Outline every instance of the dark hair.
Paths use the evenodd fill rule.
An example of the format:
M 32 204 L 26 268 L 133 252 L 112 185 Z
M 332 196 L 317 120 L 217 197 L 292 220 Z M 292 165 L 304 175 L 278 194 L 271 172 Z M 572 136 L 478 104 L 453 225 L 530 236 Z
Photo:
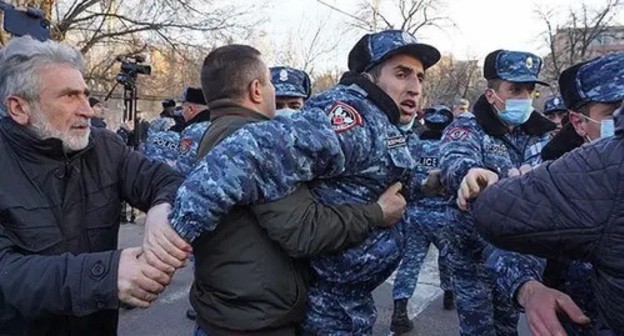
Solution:
M 366 72 L 367 73 L 369 74 L 371 78 L 370 78 L 374 83 L 378 83 L 381 76 L 381 73 L 385 62 L 383 62 L 373 66 L 373 67 Z
M 261 53 L 251 46 L 234 44 L 217 48 L 208 54 L 203 63 L 201 71 L 201 84 L 204 95 L 207 102 L 225 98 L 236 100 L 242 99 L 247 90 L 249 85 L 254 79 L 258 79 L 263 85 L 269 80 L 265 72 L 266 66 L 261 59 Z
M 492 89 L 493 89 L 496 91 L 498 91 L 503 81 L 502 79 L 489 79 L 491 80 L 487 80 L 487 88 Z

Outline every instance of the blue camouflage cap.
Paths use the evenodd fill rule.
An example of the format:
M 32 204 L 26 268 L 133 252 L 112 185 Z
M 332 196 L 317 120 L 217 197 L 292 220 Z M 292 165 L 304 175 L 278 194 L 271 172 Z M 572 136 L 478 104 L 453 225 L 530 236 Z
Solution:
M 484 67 L 484 77 L 489 80 L 494 79 L 501 79 L 515 83 L 535 83 L 547 86 L 550 85 L 538 79 L 542 64 L 541 58 L 531 53 L 526 52 L 502 50 L 503 49 L 489 53 L 485 60 Z
M 433 129 L 442 130 L 451 123 L 454 119 L 451 109 L 444 105 L 438 104 L 425 109 L 423 118 L 425 124 L 429 129 Z
M 270 68 L 271 77 L 271 81 L 275 88 L 276 96 L 279 97 L 300 97 L 306 99 L 310 97 L 311 91 L 311 84 L 309 76 L 306 72 L 291 67 L 279 66 Z
M 439 51 L 432 46 L 418 42 L 417 38 L 408 32 L 400 30 L 387 30 L 378 33 L 368 34 L 364 35 L 356 44 L 350 52 L 348 62 L 349 70 L 356 73 L 361 73 L 369 70 L 376 65 L 395 55 L 404 54 L 410 55 L 421 61 L 425 70 L 426 69 L 438 62 L 441 56 Z
M 563 71 L 559 79 L 560 92 L 568 109 L 575 110 L 584 105 L 590 102 L 607 103 L 612 103 L 624 100 L 624 53 L 618 53 L 598 57 L 589 61 L 575 65 Z
M 543 113 L 546 115 L 559 111 L 567 111 L 567 109 L 564 104 L 562 97 L 558 95 L 554 95 L 546 100 Z

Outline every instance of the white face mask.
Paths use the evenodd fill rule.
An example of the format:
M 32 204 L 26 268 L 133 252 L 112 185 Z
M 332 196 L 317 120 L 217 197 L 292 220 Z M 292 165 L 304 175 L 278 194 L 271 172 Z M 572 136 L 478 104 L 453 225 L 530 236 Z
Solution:
M 301 111 L 288 108 L 283 108 L 281 109 L 276 110 L 275 115 L 278 116 L 290 117 L 295 113 L 297 113 Z

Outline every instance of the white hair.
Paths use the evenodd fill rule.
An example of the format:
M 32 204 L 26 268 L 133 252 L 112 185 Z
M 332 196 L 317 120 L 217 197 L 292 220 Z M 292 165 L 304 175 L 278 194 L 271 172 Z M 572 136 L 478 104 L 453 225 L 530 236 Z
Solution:
M 46 66 L 52 64 L 68 64 L 82 72 L 84 71 L 84 60 L 81 54 L 76 50 L 72 48 L 51 40 L 43 42 L 36 40 L 29 36 L 24 36 L 11 39 L 4 48 L 0 49 L 0 117 L 6 116 L 7 112 L 6 101 L 9 96 L 18 96 L 30 102 L 34 102 L 38 100 L 39 92 L 39 72 Z

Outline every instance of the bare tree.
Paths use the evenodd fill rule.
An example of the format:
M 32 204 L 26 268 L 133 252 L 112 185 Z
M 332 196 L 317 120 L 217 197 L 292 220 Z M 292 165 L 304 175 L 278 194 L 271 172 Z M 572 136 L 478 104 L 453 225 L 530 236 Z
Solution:
M 431 104 L 451 104 L 457 98 L 465 98 L 472 102 L 476 100 L 482 92 L 483 85 L 481 75 L 481 70 L 476 59 L 470 60 L 455 60 L 452 55 L 443 57 L 440 62 L 427 71 L 425 84 L 424 95 L 422 100 L 424 105 Z
M 276 63 L 294 67 L 305 71 L 312 76 L 314 76 L 318 66 L 324 57 L 333 54 L 342 42 L 341 38 L 332 32 L 333 27 L 330 26 L 331 16 L 324 18 L 318 18 L 312 21 L 316 23 L 312 26 L 307 26 L 301 25 L 298 29 L 291 31 L 286 41 L 282 43 L 276 53 Z
M 560 8 L 546 9 L 540 9 L 535 12 L 545 25 L 544 40 L 549 49 L 550 54 L 545 59 L 545 79 L 555 85 L 560 73 L 566 68 L 574 64 L 587 60 L 600 54 L 600 50 L 596 46 L 603 40 L 608 38 L 617 39 L 616 33 L 622 27 L 614 27 L 617 15 L 623 4 L 622 0 L 605 0 L 600 6 L 591 6 L 584 0 L 578 7 L 570 6 L 564 11 L 566 19 L 559 21 L 558 17 L 562 12 Z
M 390 29 L 398 29 L 407 31 L 413 34 L 426 27 L 442 28 L 454 25 L 450 17 L 444 14 L 447 4 L 445 0 L 396 0 L 380 2 L 379 0 L 361 0 L 354 15 L 335 6 L 329 4 L 323 0 L 316 0 L 320 3 L 348 17 L 350 25 L 357 30 L 362 30 L 368 32 L 375 32 Z
M 240 39 L 245 39 L 255 25 L 263 21 L 263 15 L 259 15 L 257 10 L 262 4 L 246 5 L 241 1 L 229 0 L 35 0 L 21 1 L 13 0 L 13 4 L 40 8 L 51 21 L 52 38 L 72 45 L 82 52 L 88 63 L 86 78 L 96 90 L 112 87 L 118 68 L 114 55 L 131 55 L 139 53 L 158 54 L 177 53 L 176 65 L 181 68 L 188 63 L 195 70 L 195 53 L 200 52 L 205 53 L 219 43 L 232 40 L 234 36 Z M 6 41 L 6 35 L 0 35 L 0 42 Z

